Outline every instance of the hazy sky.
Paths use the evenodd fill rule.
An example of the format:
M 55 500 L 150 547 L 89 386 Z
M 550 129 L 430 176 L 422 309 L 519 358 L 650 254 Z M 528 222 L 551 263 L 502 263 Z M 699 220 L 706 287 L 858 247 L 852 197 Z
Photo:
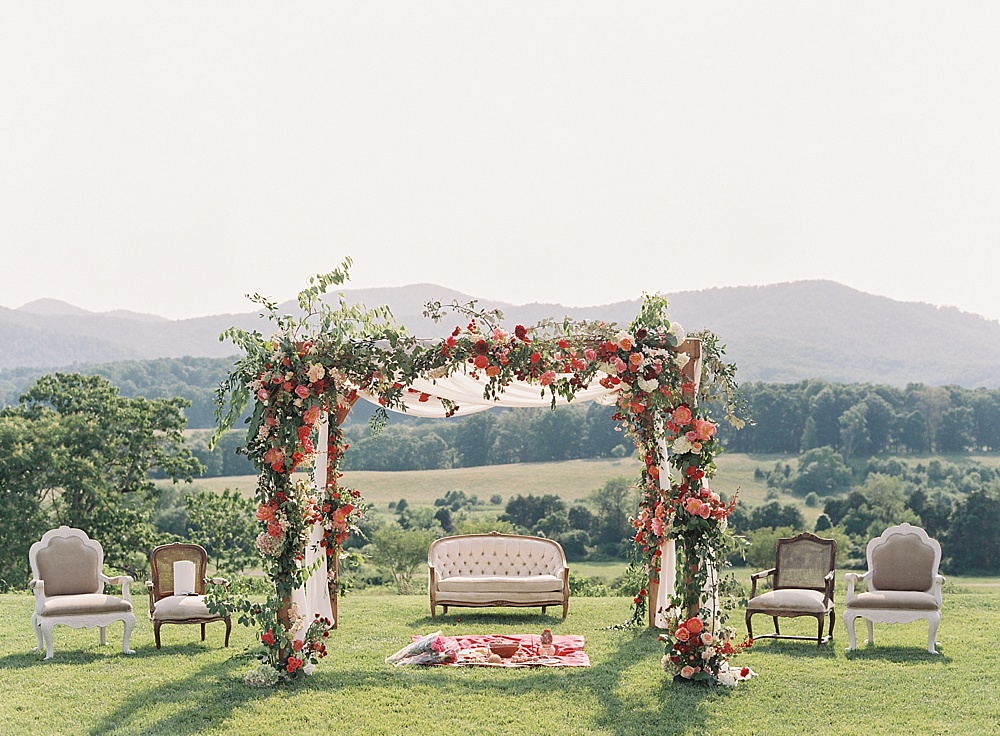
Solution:
M 47 296 L 97 311 L 123 308 L 177 318 L 248 309 L 247 291 L 290 299 L 313 273 L 333 268 L 347 254 L 356 260 L 352 288 L 429 282 L 513 303 L 549 301 L 588 306 L 662 292 L 822 278 L 892 298 L 942 304 L 1000 319 L 1000 2 L 736 2 L 732 3 L 510 2 L 19 2 L 0 2 L 0 306 L 13 307 Z

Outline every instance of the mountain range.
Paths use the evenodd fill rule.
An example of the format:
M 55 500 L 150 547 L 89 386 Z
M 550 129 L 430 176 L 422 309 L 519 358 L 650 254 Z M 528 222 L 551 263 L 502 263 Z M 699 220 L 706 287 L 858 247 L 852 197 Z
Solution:
M 951 308 L 896 300 L 864 293 L 831 281 L 814 280 L 756 286 L 718 288 L 669 294 L 671 316 L 690 332 L 710 328 L 727 347 L 727 357 L 737 363 L 739 381 L 793 382 L 814 377 L 835 382 L 868 382 L 904 386 L 908 383 L 1000 388 L 1000 322 Z M 97 314 L 54 299 L 42 299 L 14 309 L 0 307 L 0 369 L 26 368 L 63 369 L 118 361 L 189 356 L 224 357 L 236 352 L 231 344 L 218 341 L 220 333 L 231 326 L 267 331 L 270 325 L 255 312 L 216 315 L 180 320 L 121 310 Z M 466 303 L 475 297 L 429 283 L 402 287 L 344 290 L 347 302 L 389 306 L 398 321 L 419 337 L 441 337 L 462 321 L 458 316 L 436 324 L 422 316 L 424 305 L 431 300 Z M 478 309 L 501 309 L 507 325 L 534 323 L 545 318 L 602 320 L 627 325 L 639 311 L 639 299 L 589 307 L 573 307 L 537 303 L 518 305 L 479 299 Z M 294 311 L 294 302 L 286 302 L 282 311 Z

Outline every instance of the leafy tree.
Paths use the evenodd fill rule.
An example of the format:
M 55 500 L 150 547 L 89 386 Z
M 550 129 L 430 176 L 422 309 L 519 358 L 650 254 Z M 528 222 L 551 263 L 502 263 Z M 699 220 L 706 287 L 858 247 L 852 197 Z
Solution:
M 555 511 L 565 510 L 566 504 L 558 495 L 548 494 L 541 496 L 530 494 L 526 496 L 519 494 L 508 500 L 505 508 L 505 512 L 500 518 L 511 523 L 521 529 L 529 530 L 535 527 L 539 520 Z
M 871 538 L 880 535 L 885 528 L 903 522 L 919 525 L 921 521 L 913 511 L 906 507 L 902 479 L 880 474 L 871 474 L 857 493 L 864 500 L 848 510 L 843 517 L 841 524 L 847 533 L 858 538 Z
M 950 572 L 958 574 L 977 572 L 996 575 L 1000 570 L 1000 482 L 995 482 L 989 488 L 971 493 L 967 498 L 959 502 L 952 515 L 942 546 L 948 557 L 947 567 Z
M 840 432 L 840 447 L 845 458 L 868 455 L 871 447 L 871 441 L 866 414 L 867 410 L 867 405 L 863 402 L 847 409 L 839 418 Z
M 975 444 L 974 430 L 975 426 L 973 410 L 968 407 L 953 407 L 942 412 L 936 436 L 936 444 L 938 452 L 949 453 L 965 452 Z
M 395 583 L 398 594 L 405 595 L 410 593 L 414 575 L 426 564 L 429 546 L 437 535 L 432 531 L 424 529 L 402 529 L 396 526 L 387 525 L 375 531 L 371 543 L 364 551 L 377 567 L 390 575 Z
M 840 454 L 836 453 L 832 447 L 824 446 L 803 453 L 798 459 L 798 470 L 790 485 L 794 490 L 803 494 L 815 492 L 821 495 L 828 495 L 847 489 L 852 481 L 851 471 L 844 462 Z
M 628 517 L 635 509 L 638 490 L 629 478 L 621 476 L 608 479 L 601 488 L 589 495 L 588 500 L 596 511 L 592 531 L 592 539 L 607 554 L 620 554 L 623 541 L 631 539 L 633 531 Z
M 255 566 L 259 559 L 254 542 L 258 530 L 254 515 L 257 504 L 251 499 L 244 499 L 237 491 L 226 488 L 222 493 L 202 492 L 187 495 L 185 500 L 189 521 L 188 535 L 191 541 L 204 547 L 209 555 L 209 560 L 220 573 L 238 573 Z
M 202 468 L 186 445 L 182 434 L 185 424 L 182 410 L 188 403 L 181 399 L 125 398 L 102 377 L 58 373 L 41 377 L 16 406 L 3 410 L 3 416 L 15 418 L 15 425 L 39 430 L 25 436 L 35 471 L 17 478 L 15 485 L 22 497 L 19 503 L 40 508 L 48 526 L 63 524 L 81 528 L 103 545 L 106 563 L 138 577 L 146 566 L 147 555 L 157 541 L 152 502 L 158 492 L 149 475 L 156 470 L 175 480 L 189 479 Z M 16 476 L 23 455 L 11 467 Z M 6 457 L 0 459 L 0 466 L 12 462 Z M 10 473 L 0 470 L 0 477 Z

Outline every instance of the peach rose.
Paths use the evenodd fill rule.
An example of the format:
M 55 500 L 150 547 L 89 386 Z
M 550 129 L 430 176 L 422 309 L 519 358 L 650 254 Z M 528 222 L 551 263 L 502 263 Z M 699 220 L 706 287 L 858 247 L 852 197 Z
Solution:
M 675 632 L 675 638 L 680 641 L 685 642 L 689 640 L 691 635 L 691 631 L 683 625 L 679 626 Z
M 686 628 L 692 633 L 697 634 L 703 630 L 704 626 L 703 622 L 699 617 L 695 616 L 686 621 L 683 625 Z
M 695 673 L 694 668 L 690 666 L 685 666 L 681 669 L 680 674 L 684 679 L 691 679 Z

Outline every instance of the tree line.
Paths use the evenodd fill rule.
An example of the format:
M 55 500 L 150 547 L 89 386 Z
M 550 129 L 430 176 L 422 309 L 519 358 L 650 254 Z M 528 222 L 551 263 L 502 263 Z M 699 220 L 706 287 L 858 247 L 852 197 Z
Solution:
M 750 383 L 742 387 L 752 420 L 751 424 L 738 432 L 723 424 L 720 428 L 720 437 L 726 449 L 733 452 L 796 454 L 820 447 L 831 447 L 847 459 L 886 454 L 949 454 L 976 451 L 1000 451 L 1000 389 L 967 389 L 955 386 L 936 387 L 913 383 L 902 389 L 884 385 L 862 384 L 840 384 L 811 380 L 790 384 Z

